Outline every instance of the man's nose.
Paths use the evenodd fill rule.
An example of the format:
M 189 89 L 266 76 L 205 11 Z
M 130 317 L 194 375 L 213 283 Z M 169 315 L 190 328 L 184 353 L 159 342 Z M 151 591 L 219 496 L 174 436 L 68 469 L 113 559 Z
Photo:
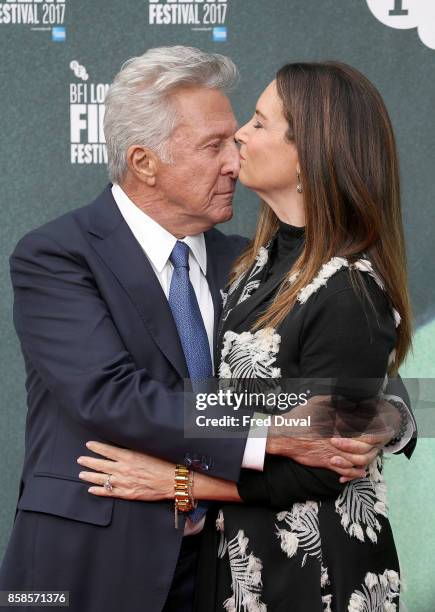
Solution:
M 238 146 L 236 144 L 233 140 L 226 148 L 225 155 L 225 159 L 222 168 L 222 174 L 229 175 L 235 179 L 237 178 L 240 170 L 240 158 Z

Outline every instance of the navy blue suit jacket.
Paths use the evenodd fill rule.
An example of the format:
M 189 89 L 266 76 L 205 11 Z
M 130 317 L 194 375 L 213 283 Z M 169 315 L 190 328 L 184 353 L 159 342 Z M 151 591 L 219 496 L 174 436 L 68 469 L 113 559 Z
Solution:
M 158 612 L 163 607 L 177 560 L 183 529 L 183 519 L 178 530 L 174 529 L 172 504 L 165 501 L 150 503 L 95 497 L 87 492 L 88 485 L 78 478 L 77 456 L 90 453 L 85 447 L 86 440 L 102 440 L 190 466 L 231 481 L 238 480 L 246 439 L 190 439 L 184 437 L 183 378 L 188 376 L 185 360 L 168 302 L 148 261 L 118 209 L 109 186 L 92 204 L 66 214 L 24 236 L 11 256 L 11 273 L 14 292 L 14 322 L 21 344 L 27 374 L 28 410 L 24 464 L 14 528 L 0 572 L 0 589 L 70 589 L 72 610 L 91 612 L 128 610 L 132 612 Z M 207 279 L 213 298 L 216 324 L 221 310 L 220 289 L 225 285 L 231 264 L 246 244 L 246 239 L 212 230 L 205 233 L 207 256 Z

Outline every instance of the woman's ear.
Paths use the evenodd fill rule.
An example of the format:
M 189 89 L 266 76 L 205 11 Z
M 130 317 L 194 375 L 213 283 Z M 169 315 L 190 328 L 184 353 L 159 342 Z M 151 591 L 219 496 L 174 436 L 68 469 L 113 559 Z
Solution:
M 147 148 L 137 145 L 132 145 L 127 152 L 127 163 L 130 170 L 136 177 L 137 179 L 151 187 L 155 186 L 156 182 L 157 166 L 158 168 L 157 158 L 154 152 Z

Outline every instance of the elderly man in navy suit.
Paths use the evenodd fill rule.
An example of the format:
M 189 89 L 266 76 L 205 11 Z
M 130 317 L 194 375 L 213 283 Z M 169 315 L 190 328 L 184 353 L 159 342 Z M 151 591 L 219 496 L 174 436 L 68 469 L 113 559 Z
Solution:
M 67 590 L 70 595 L 70 609 L 76 612 L 162 612 L 191 610 L 196 555 L 205 509 L 197 516 L 180 514 L 178 530 L 174 528 L 173 500 L 146 502 L 91 495 L 78 474 L 77 457 L 86 453 L 86 441 L 97 440 L 189 467 L 219 479 L 237 482 L 241 466 L 262 470 L 266 442 L 247 433 L 237 438 L 195 439 L 184 437 L 183 378 L 213 376 L 213 344 L 221 307 L 220 289 L 225 286 L 230 266 L 247 242 L 243 237 L 223 235 L 213 226 L 231 219 L 233 194 L 239 169 L 239 153 L 233 138 L 237 125 L 226 93 L 236 80 L 236 68 L 229 58 L 183 47 L 153 49 L 125 63 L 107 96 L 105 126 L 111 183 L 92 204 L 70 212 L 27 234 L 18 244 L 10 260 L 14 294 L 14 323 L 20 340 L 27 374 L 28 408 L 25 457 L 13 530 L 0 572 L 0 590 Z M 355 447 L 364 466 L 378 449 Z M 336 468 L 328 467 L 351 478 L 359 475 L 361 467 Z M 325 456 L 312 452 L 311 464 L 326 467 Z M 188 270 L 188 274 L 173 275 L 177 265 Z M 340 453 L 330 445 L 329 458 Z M 290 445 L 282 454 L 292 456 Z

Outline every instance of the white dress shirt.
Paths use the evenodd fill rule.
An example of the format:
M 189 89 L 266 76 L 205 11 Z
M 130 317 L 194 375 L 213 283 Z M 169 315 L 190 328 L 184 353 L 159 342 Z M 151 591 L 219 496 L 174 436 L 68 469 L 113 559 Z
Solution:
M 148 259 L 162 287 L 164 294 L 168 299 L 173 270 L 173 266 L 169 258 L 178 239 L 138 208 L 129 198 L 118 184 L 113 184 L 112 193 L 116 203 L 123 217 Z M 206 277 L 207 263 L 207 256 L 204 233 L 193 236 L 186 236 L 182 241 L 190 247 L 189 256 L 189 274 L 195 293 L 208 337 L 213 367 L 214 309 L 212 298 Z M 259 430 L 252 428 L 247 439 L 242 463 L 242 467 L 259 470 L 263 469 L 267 436 L 259 437 Z M 199 532 L 203 527 L 204 519 L 193 525 L 187 518 L 185 531 L 185 535 Z

